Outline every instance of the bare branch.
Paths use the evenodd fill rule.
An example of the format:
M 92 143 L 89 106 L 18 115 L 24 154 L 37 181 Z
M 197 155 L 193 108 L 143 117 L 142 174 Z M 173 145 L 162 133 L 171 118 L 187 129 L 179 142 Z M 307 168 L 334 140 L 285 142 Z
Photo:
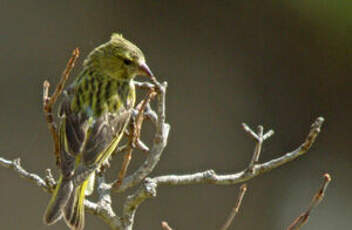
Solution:
M 122 222 L 118 216 L 115 213 L 112 208 L 111 190 L 111 186 L 110 185 L 106 183 L 104 174 L 102 174 L 98 173 L 96 177 L 97 187 L 98 200 L 97 203 L 89 202 L 93 206 L 91 210 L 89 210 L 89 211 L 103 219 L 110 227 L 111 229 L 115 230 L 122 229 Z M 87 203 L 85 203 L 86 207 L 87 209 Z
M 136 211 L 139 206 L 145 199 L 156 196 L 156 190 L 157 184 L 149 178 L 146 178 L 153 170 L 159 161 L 162 153 L 166 145 L 170 127 L 169 125 L 165 123 L 165 99 L 167 83 L 159 84 L 155 79 L 155 84 L 159 87 L 157 91 L 158 92 L 157 101 L 157 108 L 156 133 L 153 141 L 153 145 L 145 161 L 133 174 L 124 179 L 120 186 L 116 186 L 112 186 L 113 190 L 120 192 L 124 191 L 128 188 L 136 185 L 143 181 L 143 182 L 139 189 L 133 194 L 127 197 L 123 210 L 123 225 L 125 230 L 131 230 L 133 226 L 135 214 Z M 150 95 L 146 98 L 151 98 L 151 93 Z M 140 115 L 144 109 L 139 112 Z M 116 181 L 112 184 L 116 185 Z M 145 103 L 146 105 L 150 103 Z
M 147 153 L 151 150 L 149 148 L 140 138 L 137 138 L 135 142 L 135 146 L 138 150 L 139 149 L 144 152 Z
M 129 165 L 132 157 L 132 154 L 133 150 L 130 146 L 124 156 L 123 162 L 120 170 L 116 181 L 113 186 L 117 188 L 121 185 L 123 180 L 125 176 Z
M 269 130 L 268 132 L 264 134 L 263 139 L 264 140 L 268 139 L 269 138 L 273 135 L 274 135 L 274 130 Z
M 109 225 L 110 229 L 114 230 L 118 230 L 123 229 L 122 226 L 120 218 L 110 209 L 106 209 L 105 207 L 100 206 L 96 203 L 90 201 L 86 199 L 85 199 L 84 203 L 85 207 L 85 211 L 86 210 L 92 214 L 97 216 L 103 220 L 103 221 Z
M 144 119 L 144 112 L 147 105 L 148 104 L 149 104 L 151 99 L 155 96 L 155 92 L 154 89 L 150 89 L 145 98 L 136 106 L 137 112 L 136 117 L 131 121 L 131 125 L 130 131 L 128 135 L 129 137 L 129 141 L 127 147 L 127 151 L 125 154 L 122 166 L 118 175 L 118 177 L 116 181 L 113 186 L 117 189 L 121 184 L 127 172 L 128 167 L 132 158 L 132 153 L 134 148 L 138 148 L 143 150 L 144 151 L 149 151 L 149 148 L 140 140 L 141 132 L 142 127 Z
M 170 128 L 169 124 L 165 123 L 165 100 L 167 83 L 165 81 L 163 84 L 159 84 L 160 86 L 159 92 L 157 98 L 157 112 L 156 133 L 154 137 L 153 145 L 144 163 L 131 175 L 125 178 L 122 184 L 118 188 L 114 188 L 116 192 L 120 192 L 124 191 L 129 188 L 138 184 L 146 178 L 153 170 L 159 161 L 162 153 L 167 144 L 167 141 Z
M 144 178 L 150 174 L 158 162 L 163 150 L 166 145 L 170 126 L 165 123 L 165 100 L 166 84 L 163 84 L 158 97 L 156 131 L 151 151 L 143 165 L 133 174 L 127 177 L 116 191 L 121 192 L 143 181 L 141 187 L 132 195 L 128 196 L 123 209 L 123 218 L 117 217 L 111 207 L 111 200 L 110 193 L 114 190 L 111 184 L 106 184 L 103 177 L 98 180 L 98 192 L 99 198 L 98 203 L 94 203 L 87 200 L 85 202 L 85 206 L 87 210 L 103 219 L 109 225 L 111 229 L 124 229 L 128 230 L 132 229 L 135 213 L 140 204 L 146 199 L 155 196 L 157 186 L 163 184 L 177 185 L 186 184 L 220 184 L 224 185 L 240 183 L 248 180 L 263 173 L 267 172 L 292 160 L 307 152 L 314 142 L 319 133 L 324 120 L 323 118 L 317 118 L 303 144 L 293 151 L 285 154 L 283 156 L 261 164 L 255 164 L 252 172 L 246 169 L 238 173 L 227 175 L 218 175 L 212 170 L 186 175 L 169 175 L 152 178 Z M 36 184 L 47 192 L 51 192 L 54 185 L 48 185 L 47 181 L 52 181 L 52 177 L 49 171 L 45 181 L 37 175 L 28 172 L 20 166 L 19 160 L 10 161 L 0 158 L 0 164 L 8 168 L 14 169 L 20 176 L 29 180 Z M 326 182 L 321 191 L 313 200 L 310 210 L 314 208 L 323 197 L 327 184 Z M 263 135 L 263 140 L 265 135 L 269 135 L 271 131 Z
M 242 127 L 244 130 L 246 132 L 252 137 L 256 140 L 258 140 L 258 136 L 257 135 L 246 123 L 242 123 Z
M 248 169 L 252 174 L 254 169 L 255 164 L 257 164 L 258 163 L 262 148 L 262 146 L 263 142 L 274 134 L 274 132 L 273 130 L 269 130 L 268 132 L 264 134 L 264 130 L 263 126 L 259 125 L 257 129 L 257 133 L 254 132 L 247 124 L 243 123 L 242 122 L 242 126 L 245 132 L 246 132 L 252 137 L 255 139 L 256 143 L 255 149 L 253 153 L 252 158 L 249 164 Z
M 246 184 L 242 184 L 240 188 L 240 192 L 238 196 L 237 201 L 224 225 L 222 226 L 221 230 L 227 230 L 231 224 L 233 220 L 239 211 L 239 209 L 241 205 L 242 201 L 247 190 L 247 186 Z
M 159 185 L 162 184 L 176 185 L 193 184 L 220 184 L 227 185 L 241 183 L 249 180 L 256 176 L 262 174 L 289 162 L 295 159 L 308 151 L 314 142 L 319 133 L 324 120 L 322 117 L 318 117 L 314 123 L 313 123 L 308 135 L 303 143 L 298 148 L 291 152 L 289 152 L 280 157 L 264 163 L 254 165 L 252 173 L 246 169 L 240 172 L 234 174 L 224 175 L 217 175 L 213 170 L 209 170 L 192 174 L 180 175 L 173 175 L 159 176 L 152 179 Z
M 21 177 L 28 180 L 43 189 L 44 191 L 48 192 L 51 190 L 50 189 L 44 180 L 39 176 L 33 173 L 31 173 L 27 171 L 21 166 L 21 162 L 20 158 L 15 159 L 11 161 L 12 160 L 7 160 L 1 157 L 0 158 L 0 164 L 5 167 L 8 168 L 12 169 Z
M 135 120 L 136 122 L 136 126 L 134 130 L 133 140 L 133 144 L 137 145 L 136 144 L 137 140 L 141 139 L 140 138 L 142 126 L 144 119 L 144 112 L 147 106 L 150 102 L 153 97 L 155 97 L 156 93 L 155 93 L 154 89 L 150 89 L 147 94 L 140 104 L 136 107 L 138 111 L 138 112 L 137 116 Z
M 155 87 L 155 85 L 149 82 L 142 82 L 134 81 L 134 85 L 139 88 L 144 89 L 151 90 L 149 89 L 154 89 Z
M 57 99 L 61 94 L 64 88 L 65 84 L 68 79 L 71 72 L 74 67 L 75 63 L 77 60 L 79 56 L 79 49 L 77 48 L 75 48 L 72 53 L 72 57 L 69 60 L 64 71 L 63 72 L 60 80 L 57 86 L 56 87 L 54 92 L 50 99 L 50 100 L 46 106 L 50 107 L 54 105 L 57 100 Z
M 331 178 L 329 174 L 327 173 L 325 174 L 324 175 L 324 180 L 322 185 L 318 192 L 314 195 L 310 205 L 305 212 L 304 212 L 294 220 L 294 222 L 286 229 L 289 230 L 297 230 L 301 229 L 303 225 L 304 225 L 308 222 L 310 215 L 310 214 L 315 207 L 319 205 L 319 204 L 323 199 L 327 188 L 331 180 Z
M 146 111 L 144 113 L 145 117 L 151 120 L 153 123 L 155 125 L 157 121 L 157 115 L 155 111 L 151 108 L 150 104 L 147 104 Z
M 212 170 L 186 175 L 172 175 L 160 176 L 153 178 L 146 178 L 142 187 L 135 193 L 129 197 L 124 206 L 124 220 L 127 221 L 125 229 L 131 229 L 133 224 L 133 220 L 135 212 L 139 205 L 146 199 L 154 196 L 157 186 L 164 184 L 172 185 L 195 184 L 219 184 L 224 185 L 235 184 L 250 180 L 254 177 L 269 171 L 284 164 L 293 160 L 303 154 L 307 152 L 314 142 L 319 133 L 324 120 L 323 118 L 319 117 L 313 124 L 310 131 L 303 144 L 293 151 L 285 154 L 283 156 L 262 164 L 253 164 L 253 170 L 246 169 L 238 173 L 227 175 L 218 175 Z M 152 158 L 146 160 L 144 164 L 132 175 L 126 178 L 124 187 L 120 186 L 118 192 L 122 191 L 136 184 L 152 171 L 154 167 L 159 161 L 164 145 L 155 148 L 155 144 L 159 142 L 164 142 L 167 140 L 168 128 L 167 124 L 163 123 L 164 119 L 162 115 L 164 115 L 164 100 L 161 98 L 158 105 L 158 113 L 157 134 L 155 137 L 153 147 L 149 156 L 155 154 Z M 264 135 L 260 127 L 258 131 L 258 135 L 251 131 L 248 126 L 245 126 L 245 131 L 249 133 L 254 133 L 257 140 L 266 135 L 267 138 L 273 134 L 273 130 Z M 167 130 L 162 133 L 162 123 Z M 243 199 L 244 191 L 240 198 Z M 156 149 L 156 153 L 152 151 Z
M 254 167 L 254 165 L 258 162 L 260 154 L 261 154 L 262 145 L 264 140 L 263 137 L 263 133 L 264 129 L 263 126 L 259 125 L 258 128 L 257 134 L 255 140 L 256 138 L 257 143 L 251 160 L 249 164 L 248 169 L 251 171 L 253 171 Z M 249 127 L 247 126 L 245 130 L 248 131 Z M 253 130 L 252 132 L 254 133 Z
M 172 229 L 168 224 L 166 221 L 162 221 L 161 224 L 163 230 L 172 230 Z
M 146 199 L 148 198 L 155 197 L 156 195 L 156 190 L 157 184 L 155 183 L 151 180 L 147 178 L 143 181 L 143 183 L 135 193 L 127 197 L 127 199 L 124 205 L 123 212 L 124 225 L 124 229 L 129 230 L 131 230 L 133 226 L 135 213 L 140 204 Z
M 53 94 L 50 98 L 49 93 L 50 84 L 48 81 L 44 81 L 43 86 L 43 109 L 44 113 L 48 126 L 49 129 L 53 139 L 54 145 L 54 152 L 56 159 L 56 164 L 58 165 L 60 164 L 59 145 L 59 140 L 57 130 L 57 126 L 54 120 L 52 113 L 52 108 L 56 102 L 58 97 L 60 96 L 64 88 L 65 84 L 68 79 L 69 75 L 73 68 L 77 59 L 78 59 L 79 55 L 79 50 L 77 47 L 75 50 L 74 48 L 72 55 L 67 64 L 65 69 L 62 74 L 59 84 L 57 85 Z

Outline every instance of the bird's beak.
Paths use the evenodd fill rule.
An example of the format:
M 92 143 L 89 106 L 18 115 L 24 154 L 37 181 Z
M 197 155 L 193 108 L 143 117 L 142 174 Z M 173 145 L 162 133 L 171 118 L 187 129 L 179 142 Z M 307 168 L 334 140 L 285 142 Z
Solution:
M 142 75 L 146 76 L 150 78 L 154 78 L 154 76 L 150 69 L 145 62 L 142 62 L 139 66 L 139 73 Z

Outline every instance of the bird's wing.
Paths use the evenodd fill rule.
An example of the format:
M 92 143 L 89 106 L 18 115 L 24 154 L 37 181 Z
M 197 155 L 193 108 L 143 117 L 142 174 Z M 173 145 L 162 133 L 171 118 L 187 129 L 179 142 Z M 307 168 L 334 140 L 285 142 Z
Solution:
M 60 133 L 61 145 L 61 157 L 65 163 L 66 171 L 72 171 L 67 168 L 74 170 L 74 166 L 66 166 L 74 164 L 74 162 L 70 163 L 78 156 L 81 156 L 80 161 L 86 165 L 90 165 L 97 162 L 97 158 L 101 158 L 101 154 L 109 155 L 112 153 L 103 153 L 106 149 L 111 148 L 112 142 L 116 142 L 116 138 L 120 139 L 124 129 L 129 120 L 131 110 L 127 109 L 123 106 L 114 114 L 106 112 L 98 117 L 93 118 L 83 111 L 78 112 L 73 112 L 71 109 L 71 101 L 67 93 L 61 105 L 60 113 L 61 121 L 61 127 L 62 131 Z M 115 143 L 116 146 L 119 143 Z
M 87 141 L 85 145 L 83 157 L 84 163 L 89 165 L 95 163 L 99 164 L 110 155 L 117 145 L 130 118 L 130 111 L 121 106 L 120 110 L 116 113 L 112 114 L 106 113 L 99 117 L 94 123 L 88 135 Z

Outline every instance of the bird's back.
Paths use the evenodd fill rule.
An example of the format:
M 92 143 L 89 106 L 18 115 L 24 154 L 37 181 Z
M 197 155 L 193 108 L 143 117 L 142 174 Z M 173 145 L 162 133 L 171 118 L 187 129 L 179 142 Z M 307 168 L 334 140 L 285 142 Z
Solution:
M 62 103 L 60 115 L 61 121 L 64 125 L 65 129 L 64 133 L 66 137 L 61 146 L 68 156 L 76 157 L 81 153 L 85 164 L 92 164 L 96 159 L 97 155 L 105 149 L 111 142 L 114 137 L 121 134 L 129 119 L 135 100 L 135 91 L 132 82 L 124 81 L 120 81 L 99 75 L 101 73 L 95 73 L 88 70 L 84 70 L 73 84 L 66 90 L 64 99 Z

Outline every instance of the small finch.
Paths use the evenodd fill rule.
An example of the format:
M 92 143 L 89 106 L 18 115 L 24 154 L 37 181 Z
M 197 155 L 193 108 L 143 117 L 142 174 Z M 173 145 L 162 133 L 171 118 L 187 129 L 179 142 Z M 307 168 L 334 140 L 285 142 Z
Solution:
M 60 126 L 59 130 L 60 144 L 60 155 L 61 161 L 60 165 L 61 175 L 44 215 L 44 222 L 51 225 L 63 217 L 67 224 L 73 230 L 82 230 L 84 226 L 84 204 L 85 196 L 93 192 L 95 176 L 95 170 L 106 160 L 116 148 L 130 119 L 131 111 L 135 103 L 135 89 L 133 81 L 136 75 L 154 77 L 146 63 L 142 51 L 136 46 L 118 34 L 113 34 L 110 41 L 94 49 L 84 61 L 82 70 L 75 80 L 63 93 L 64 98 L 59 109 Z

